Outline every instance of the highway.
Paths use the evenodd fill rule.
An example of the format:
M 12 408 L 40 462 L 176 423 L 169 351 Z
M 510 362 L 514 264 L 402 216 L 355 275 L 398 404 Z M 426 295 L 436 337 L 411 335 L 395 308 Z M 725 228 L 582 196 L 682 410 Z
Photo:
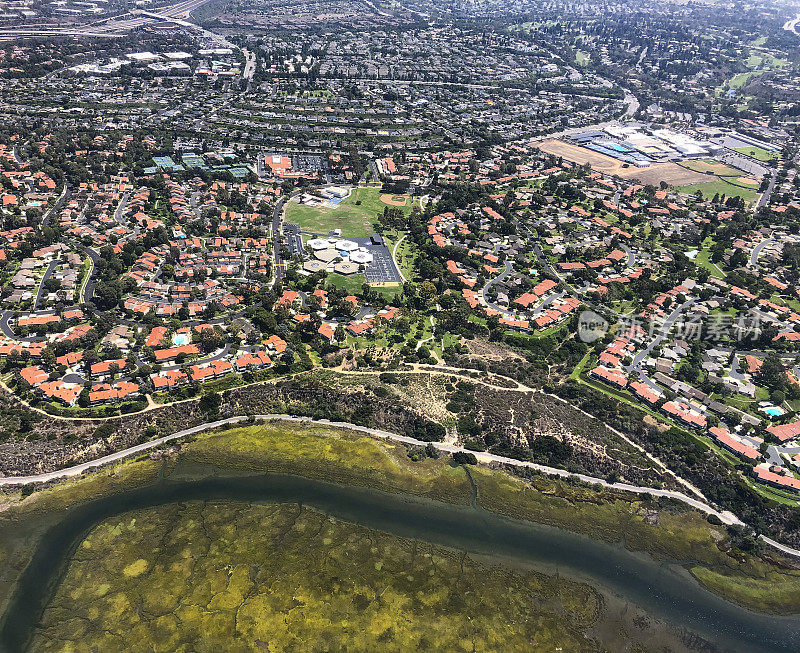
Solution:
M 167 21 L 212 36 L 218 42 L 228 44 L 227 40 L 185 20 L 193 10 L 210 0 L 184 0 L 177 4 L 159 9 L 159 13 L 148 12 L 137 10 L 105 18 L 82 25 L 66 27 L 20 26 L 0 27 L 0 39 L 23 38 L 46 36 L 76 36 L 102 38 L 120 38 L 127 35 L 133 29 L 161 21 Z

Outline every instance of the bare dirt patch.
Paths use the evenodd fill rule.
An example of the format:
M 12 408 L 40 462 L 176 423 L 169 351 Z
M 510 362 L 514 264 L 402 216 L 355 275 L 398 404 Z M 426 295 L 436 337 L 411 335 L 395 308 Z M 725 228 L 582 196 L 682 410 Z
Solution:
M 674 163 L 655 163 L 646 168 L 640 168 L 630 165 L 626 168 L 624 163 L 612 157 L 592 151 L 582 147 L 554 139 L 549 139 L 536 144 L 540 150 L 580 165 L 589 164 L 593 170 L 609 175 L 615 175 L 626 180 L 637 180 L 645 184 L 659 185 L 661 181 L 674 186 L 686 185 L 710 181 L 708 175 L 684 168 Z
M 469 354 L 477 357 L 498 360 L 512 359 L 523 360 L 524 357 L 504 346 L 484 340 L 473 339 L 464 341 L 469 350 Z
M 387 205 L 394 206 L 404 207 L 407 203 L 407 198 L 400 196 L 394 196 L 390 194 L 382 194 L 380 197 L 380 201 Z

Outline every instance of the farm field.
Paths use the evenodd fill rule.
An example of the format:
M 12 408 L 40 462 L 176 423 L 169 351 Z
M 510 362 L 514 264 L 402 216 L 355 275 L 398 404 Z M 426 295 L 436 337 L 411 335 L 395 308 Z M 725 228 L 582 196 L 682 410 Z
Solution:
M 384 198 L 390 200 L 391 204 L 382 200 L 384 194 L 377 188 L 358 187 L 352 189 L 351 193 L 336 206 L 307 206 L 293 200 L 287 203 L 285 210 L 285 221 L 301 225 L 302 231 L 325 235 L 332 230 L 341 228 L 343 236 L 356 237 L 364 237 L 376 232 L 377 217 L 387 205 L 401 208 L 407 212 L 411 210 L 411 197 L 388 195 Z M 404 205 L 400 205 L 403 200 Z

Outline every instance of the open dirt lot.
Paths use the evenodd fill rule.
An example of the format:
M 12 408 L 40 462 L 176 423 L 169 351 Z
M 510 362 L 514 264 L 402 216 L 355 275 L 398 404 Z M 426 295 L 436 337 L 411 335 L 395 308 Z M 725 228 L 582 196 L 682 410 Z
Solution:
M 544 152 L 558 156 L 564 159 L 580 165 L 589 164 L 594 170 L 610 175 L 615 175 L 627 180 L 637 180 L 645 184 L 659 185 L 662 180 L 673 186 L 677 186 L 704 182 L 709 180 L 708 176 L 682 167 L 674 163 L 657 163 L 645 168 L 638 168 L 634 166 L 624 167 L 622 162 L 608 156 L 568 143 L 554 139 L 549 139 L 538 143 L 537 147 Z

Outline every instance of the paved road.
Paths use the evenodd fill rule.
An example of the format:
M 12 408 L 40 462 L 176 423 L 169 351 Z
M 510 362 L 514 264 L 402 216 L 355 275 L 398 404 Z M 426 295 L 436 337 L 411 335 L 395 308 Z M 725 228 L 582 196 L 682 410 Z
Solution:
M 628 257 L 627 262 L 627 267 L 631 268 L 635 266 L 635 255 L 633 251 L 627 245 L 623 243 L 619 243 L 620 248 L 626 253 Z
M 42 217 L 41 226 L 44 227 L 48 225 L 54 213 L 69 199 L 71 192 L 68 182 L 65 181 L 65 184 L 61 194 L 52 207 L 46 211 Z
M 758 243 L 753 250 L 751 254 L 750 265 L 757 265 L 758 258 L 761 252 L 764 247 L 777 241 L 771 238 L 767 238 Z
M 123 217 L 123 213 L 129 201 L 130 193 L 126 191 L 121 198 L 115 211 L 114 216 L 115 220 L 122 226 L 126 226 L 126 222 Z
M 484 302 L 491 308 L 505 315 L 510 313 L 509 307 L 504 307 L 490 302 L 487 298 L 487 293 L 491 286 L 501 282 L 513 272 L 513 262 L 506 259 L 504 271 L 497 276 L 487 281 L 482 290 Z
M 768 204 L 775 187 L 776 183 L 777 173 L 777 169 L 773 168 L 771 172 L 771 176 L 769 184 L 766 190 L 760 197 L 755 207 L 756 211 L 764 206 Z
M 91 259 L 91 267 L 89 273 L 89 277 L 84 288 L 83 293 L 82 302 L 88 302 L 92 300 L 97 280 L 95 273 L 100 256 L 96 251 L 88 247 L 82 247 L 82 251 Z
M 644 349 L 637 353 L 630 365 L 623 367 L 627 371 L 641 371 L 641 366 L 643 361 L 659 344 L 665 340 L 671 329 L 674 324 L 680 316 L 682 312 L 696 303 L 697 299 L 691 299 L 676 307 L 664 322 L 657 336 Z
M 11 328 L 9 324 L 9 320 L 13 317 L 14 311 L 4 311 L 0 317 L 0 331 L 2 331 L 3 335 L 9 338 L 16 339 L 18 338 Z
M 60 261 L 57 258 L 49 263 L 40 281 L 33 307 L 34 311 L 38 309 L 40 303 L 45 290 L 45 283 L 50 277 Z
M 277 202 L 273 213 L 272 228 L 273 242 L 274 278 L 274 284 L 280 285 L 283 281 L 285 275 L 284 264 L 281 258 L 282 238 L 282 218 L 283 208 L 288 198 L 283 196 Z
M 281 197 L 276 204 L 273 214 L 272 227 L 273 242 L 274 272 L 272 285 L 277 285 L 281 284 L 285 275 L 285 264 L 281 258 L 281 248 L 283 244 L 282 223 L 283 210 L 287 201 L 296 196 L 303 194 L 307 189 L 297 191 L 288 196 Z
M 224 347 L 218 350 L 214 353 L 204 358 L 202 358 L 192 362 L 191 365 L 201 365 L 225 358 L 228 354 L 231 347 L 231 343 L 226 343 Z M 166 365 L 162 366 L 162 370 L 171 370 L 183 368 L 183 364 L 174 364 L 172 365 Z
M 404 275 L 400 267 L 397 262 L 396 256 L 397 250 L 399 246 L 406 238 L 408 234 L 403 234 L 399 240 L 395 242 L 391 253 L 392 257 L 392 260 L 403 283 L 406 283 L 407 280 Z

